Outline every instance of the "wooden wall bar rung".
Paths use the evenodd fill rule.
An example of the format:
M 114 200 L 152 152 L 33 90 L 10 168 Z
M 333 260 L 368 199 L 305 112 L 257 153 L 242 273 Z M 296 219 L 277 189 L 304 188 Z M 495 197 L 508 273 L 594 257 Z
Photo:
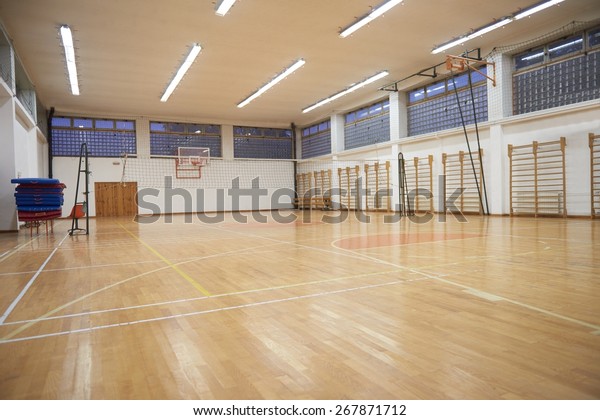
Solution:
M 591 214 L 592 218 L 600 217 L 600 134 L 589 133 L 590 161 L 590 180 L 591 202 Z
M 296 176 L 296 185 L 297 191 L 296 205 L 298 209 L 303 209 L 305 206 L 305 196 L 307 192 L 307 188 L 306 184 L 307 180 L 306 177 L 307 173 L 298 173 Z
M 478 191 L 482 191 L 482 166 L 480 160 L 480 155 L 483 156 L 483 150 L 480 150 L 480 154 L 473 150 L 473 163 L 477 177 L 476 181 L 468 153 L 463 151 L 456 154 L 448 154 L 444 153 L 442 156 L 442 162 L 444 169 L 444 175 L 446 179 L 446 188 L 445 195 L 447 200 L 457 189 L 463 189 L 463 194 L 454 203 L 461 213 L 479 214 L 483 214 L 483 210 Z M 447 212 L 451 209 L 443 209 Z
M 433 213 L 433 155 L 429 155 L 425 157 L 414 157 L 411 163 L 410 159 L 405 160 L 405 170 L 409 193 L 416 194 L 417 191 L 422 192 L 426 190 L 431 193 L 429 198 L 422 195 L 415 195 L 414 200 L 414 210 L 418 212 L 426 212 Z
M 508 145 L 508 151 L 510 163 L 510 215 L 549 215 L 567 217 L 566 204 L 566 188 L 565 155 L 566 140 L 562 136 L 559 141 L 539 142 L 535 141 L 530 144 L 516 146 Z
M 314 179 L 314 187 L 309 200 L 311 209 L 317 209 L 322 210 L 330 207 L 331 205 L 330 195 L 331 191 L 331 170 L 319 170 L 311 172 Z
M 360 204 L 356 198 L 360 169 L 361 168 L 357 165 L 353 167 L 338 168 L 338 182 L 340 198 L 341 209 L 356 210 Z
M 364 164 L 364 175 L 365 173 L 364 183 L 366 194 L 365 200 L 366 204 L 366 209 L 369 211 L 391 211 L 391 205 L 392 193 L 390 187 L 391 183 L 390 176 L 390 161 L 382 162 L 378 162 L 368 163 Z

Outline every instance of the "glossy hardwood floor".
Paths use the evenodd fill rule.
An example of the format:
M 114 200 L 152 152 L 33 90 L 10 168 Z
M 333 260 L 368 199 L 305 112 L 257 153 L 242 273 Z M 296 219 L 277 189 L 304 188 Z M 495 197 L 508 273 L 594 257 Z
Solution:
M 447 221 L 384 223 L 383 214 L 371 214 L 371 223 L 362 223 L 351 216 L 339 223 L 323 223 L 320 218 L 328 213 L 313 212 L 311 221 L 281 224 L 276 221 L 239 223 L 229 214 L 223 222 L 209 224 L 175 215 L 173 222 L 102 218 L 92 220 L 91 235 L 67 237 L 68 221 L 56 222 L 54 234 L 29 237 L 29 231 L 0 235 L 0 376 L 0 397 L 6 399 L 587 399 L 600 399 L 600 222 L 594 220 L 472 217 L 462 224 L 449 215 Z

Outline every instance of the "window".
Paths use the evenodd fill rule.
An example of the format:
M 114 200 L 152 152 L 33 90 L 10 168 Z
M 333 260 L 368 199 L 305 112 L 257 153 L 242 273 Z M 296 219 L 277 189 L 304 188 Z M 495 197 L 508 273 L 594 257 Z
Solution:
M 475 115 L 478 122 L 487 121 L 487 80 L 485 76 L 487 68 L 483 67 L 475 71 L 462 73 L 413 90 L 408 93 L 408 135 L 411 136 L 444 130 L 461 126 L 462 122 L 460 114 L 461 110 L 466 124 L 471 124 L 475 122 Z M 473 102 L 469 85 L 469 77 L 473 88 L 473 93 L 476 115 L 473 114 Z M 457 107 L 460 102 L 461 109 Z
M 375 117 L 380 114 L 385 113 L 389 111 L 389 101 L 385 100 L 366 107 L 361 108 L 352 112 L 347 113 L 345 116 L 345 120 L 346 124 L 352 123 L 358 121 L 371 117 Z
M 600 46 L 600 27 L 592 30 L 588 31 L 588 46 L 589 48 L 593 48 L 599 46 Z
M 131 131 L 135 130 L 135 125 L 134 121 L 126 121 L 116 120 L 116 129 L 118 130 Z
M 457 89 L 461 89 L 468 86 L 469 85 L 468 78 L 469 78 L 468 73 L 464 73 L 464 74 L 459 75 L 452 78 L 448 79 L 447 84 L 448 91 L 454 90 L 455 88 Z M 473 83 L 473 78 L 472 81 Z
M 554 41 L 514 56 L 515 70 L 513 77 L 513 111 L 515 115 L 547 109 L 600 98 L 600 79 L 598 75 L 600 70 L 600 51 L 597 47 L 600 41 L 600 28 L 594 28 L 584 32 Z
M 446 92 L 446 80 L 439 82 L 431 85 L 427 87 L 426 92 L 428 98 L 443 94 Z
M 52 152 L 54 156 L 80 156 L 81 143 L 86 143 L 89 155 L 93 157 L 118 157 L 127 154 L 136 154 L 136 134 L 134 121 L 88 118 L 76 118 L 59 116 L 52 119 Z
M 424 88 L 419 88 L 421 89 L 414 90 L 410 92 L 409 93 L 409 103 L 412 103 L 417 102 L 424 99 L 425 97 L 425 92 Z
M 345 114 L 345 148 L 348 149 L 389 141 L 390 137 L 389 106 L 389 100 L 384 100 Z
M 303 129 L 302 132 L 302 157 L 303 159 L 330 154 L 331 152 L 331 136 L 330 119 Z
M 580 35 L 549 44 L 548 51 L 549 61 L 575 52 L 581 52 L 583 48 L 583 38 L 582 35 Z
M 115 129 L 115 121 L 113 120 L 96 120 L 95 124 L 95 128 L 98 129 L 103 130 L 101 129 L 111 130 Z
M 52 124 L 53 128 L 64 127 L 71 127 L 71 118 L 63 117 L 54 117 L 52 120 Z
M 234 126 L 234 158 L 241 158 L 268 159 L 290 159 L 293 157 L 292 140 L 292 131 L 289 129 L 281 129 L 252 127 Z
M 211 157 L 222 157 L 221 144 L 221 129 L 220 125 L 187 123 L 157 122 L 150 122 L 150 150 L 151 156 L 177 156 L 179 147 L 204 147 L 209 148 Z
M 544 60 L 545 53 L 544 48 L 538 48 L 531 50 L 522 54 L 515 56 L 515 66 L 517 70 L 542 63 Z

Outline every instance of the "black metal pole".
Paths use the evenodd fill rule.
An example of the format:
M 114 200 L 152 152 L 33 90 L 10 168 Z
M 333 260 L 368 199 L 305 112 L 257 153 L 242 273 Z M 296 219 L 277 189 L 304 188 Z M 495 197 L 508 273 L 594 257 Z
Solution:
M 53 177 L 53 162 L 52 141 L 53 143 L 52 134 L 52 122 L 55 111 L 55 107 L 51 107 L 47 117 L 47 123 L 48 131 L 47 135 L 48 145 L 48 177 L 51 178 Z
M 83 143 L 81 147 L 85 149 L 85 190 L 84 194 L 85 200 L 86 206 L 85 204 L 86 222 L 86 235 L 89 235 L 89 178 L 89 167 L 88 154 L 87 143 Z
M 89 213 L 88 209 L 89 205 L 88 201 L 89 191 L 89 167 L 87 143 L 82 143 L 80 149 L 80 156 L 78 168 L 78 172 L 74 203 L 72 214 L 72 225 L 68 235 L 73 235 L 77 231 L 81 231 L 85 229 L 79 228 L 77 214 L 77 202 L 79 191 L 79 186 L 81 179 L 81 173 L 85 171 L 85 189 L 83 193 L 84 197 L 83 210 L 85 211 L 86 221 L 86 227 L 85 231 L 86 235 L 89 235 Z M 82 162 L 84 164 L 84 168 L 82 171 Z
M 292 150 L 293 168 L 294 198 L 294 203 L 299 203 L 298 199 L 299 197 L 297 191 L 298 191 L 297 178 L 297 170 L 296 147 L 297 143 L 296 130 L 296 126 L 292 121 L 291 126 L 292 142 Z
M 481 178 L 483 189 L 485 201 L 485 213 L 483 214 L 489 215 L 489 207 L 487 193 L 483 164 L 478 126 L 476 111 L 475 101 L 472 82 L 471 71 L 470 67 L 468 73 L 468 77 L 471 99 L 472 103 L 473 113 L 476 135 L 478 149 L 478 153 L 481 170 Z
M 474 164 L 472 157 L 472 153 L 470 145 L 464 117 L 460 103 L 460 98 L 458 94 L 454 77 L 452 77 L 452 80 L 455 93 L 460 116 L 463 129 L 470 159 L 473 173 L 480 203 L 481 208 L 483 209 L 483 204 L 482 199 L 481 192 L 478 181 Z
M 399 184 L 400 206 L 400 215 L 412 215 L 410 204 L 408 197 L 408 187 L 404 167 L 404 160 L 403 153 L 399 151 L 398 156 L 398 174 Z

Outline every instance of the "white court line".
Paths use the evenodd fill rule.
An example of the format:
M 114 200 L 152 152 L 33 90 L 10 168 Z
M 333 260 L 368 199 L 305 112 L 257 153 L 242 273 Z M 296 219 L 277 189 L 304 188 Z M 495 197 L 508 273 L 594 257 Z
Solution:
M 0 325 L 2 325 L 6 319 L 15 308 L 20 301 L 29 289 L 33 284 L 39 275 L 64 241 L 68 236 L 68 232 L 63 239 L 59 243 L 50 254 L 25 286 L 0 318 Z
M 28 241 L 20 245 L 16 245 L 16 246 L 0 255 L 0 263 L 2 262 L 32 242 L 39 237 L 40 234 L 36 234 L 35 236 Z
M 77 270 L 104 268 L 119 266 L 132 265 L 144 264 L 159 263 L 163 263 L 162 260 L 157 259 L 153 260 L 138 261 L 118 263 L 79 266 L 49 269 L 45 272 L 57 272 Z M 0 273 L 0 277 L 3 276 L 11 276 L 18 275 L 36 273 L 32 270 L 30 271 L 16 272 Z M 171 259 L 172 261 L 179 262 L 186 262 L 191 260 L 195 256 L 190 258 Z M 64 251 L 64 248 L 60 251 Z
M 464 291 L 476 296 L 485 296 L 487 300 L 499 301 L 502 300 L 524 308 L 538 312 L 572 323 L 596 330 L 600 330 L 600 326 L 566 316 L 521 302 L 498 295 L 493 294 L 456 282 L 445 279 L 438 276 L 429 274 L 410 268 L 404 267 L 400 265 L 373 257 L 368 256 L 369 259 L 384 264 L 408 270 L 413 273 L 421 275 L 440 282 L 462 288 Z M 363 255 L 347 249 L 347 251 L 358 256 L 363 256 Z M 335 246 L 332 241 L 332 246 L 338 249 L 342 249 Z
M 74 304 L 84 300 L 99 293 L 103 292 L 112 288 L 149 274 L 165 270 L 172 267 L 170 266 L 165 266 L 160 268 L 142 273 L 117 282 L 113 284 L 103 287 L 64 304 L 31 321 L 27 324 L 8 335 L 8 336 L 12 336 L 21 332 L 51 315 L 64 309 Z M 247 251 L 253 249 L 263 248 L 273 246 L 273 244 L 268 245 L 262 245 L 245 248 L 241 250 L 232 250 L 217 254 L 199 257 L 188 261 L 172 264 L 176 266 L 191 262 L 220 257 L 242 251 Z
M 8 258 L 19 251 L 23 248 L 30 244 L 35 240 L 41 237 L 41 233 L 37 233 L 34 235 L 32 235 L 31 239 L 24 243 L 23 244 L 14 246 L 13 248 L 5 252 L 0 255 L 0 263 L 1 263 Z M 47 250 L 52 248 L 43 247 L 39 247 L 31 252 L 36 252 L 40 250 Z M 61 222 L 57 222 L 56 226 L 59 226 Z
M 43 334 L 19 338 L 13 338 L 0 340 L 0 344 L 4 344 L 65 335 L 84 332 L 88 332 L 117 327 L 129 326 L 153 322 L 183 318 L 214 313 L 255 307 L 285 302 L 345 293 L 388 286 L 399 284 L 406 282 L 405 280 L 399 280 L 397 281 L 380 284 L 363 286 L 333 291 L 310 294 L 250 303 L 246 304 L 232 306 L 186 313 L 153 318 L 91 327 L 53 333 Z
M 327 249 L 315 247 L 307 245 L 298 245 L 296 246 L 307 248 L 321 252 L 332 253 L 336 255 L 353 256 L 362 260 L 368 260 L 382 264 L 385 264 L 423 276 L 427 278 L 455 286 L 469 292 L 474 295 L 485 295 L 496 300 L 503 300 L 510 303 L 560 319 L 596 330 L 600 330 L 600 326 L 569 317 L 527 304 L 500 296 L 485 292 L 481 290 L 472 287 L 448 280 L 444 279 L 439 276 L 429 274 L 414 269 L 390 262 L 368 255 L 361 254 L 357 252 L 337 247 L 335 244 L 338 240 L 337 238 L 330 243 L 330 246 L 344 252 L 335 252 Z M 267 238 L 252 234 L 244 234 L 241 232 L 234 232 L 244 236 L 248 236 L 283 243 L 294 243 L 270 238 Z
M 325 283 L 336 282 L 366 277 L 397 273 L 402 270 L 390 270 L 381 272 L 367 273 L 349 276 L 337 277 L 332 279 L 316 280 L 311 282 L 307 282 L 274 286 L 264 288 L 225 293 L 214 295 L 189 298 L 138 305 L 118 308 L 114 308 L 62 315 L 37 319 L 22 320 L 3 323 L 6 326 L 24 324 L 32 322 L 40 322 L 44 321 L 78 317 L 130 310 L 137 309 L 191 302 L 227 297 L 237 296 L 247 294 L 274 291 L 297 287 L 325 284 Z M 411 282 L 421 279 L 411 279 L 403 281 Z
M 260 236 L 260 235 L 237 232 L 228 231 L 226 232 L 235 233 L 242 236 L 251 237 L 274 242 L 278 244 L 293 245 L 291 246 L 309 249 L 315 251 L 323 252 L 341 256 L 348 256 L 345 252 L 337 252 L 327 248 L 321 248 L 309 245 L 305 245 L 300 243 L 302 241 L 288 241 Z M 363 256 L 357 253 L 354 257 L 367 261 L 371 260 L 371 258 L 367 256 Z M 221 230 L 225 230 L 221 228 L 208 226 L 206 227 Z M 312 240 L 312 238 L 307 238 L 305 241 Z M 335 247 L 335 248 L 339 249 L 343 251 L 343 249 Z M 402 269 L 407 269 L 402 267 L 398 267 Z M 340 239 L 336 239 L 336 241 Z

